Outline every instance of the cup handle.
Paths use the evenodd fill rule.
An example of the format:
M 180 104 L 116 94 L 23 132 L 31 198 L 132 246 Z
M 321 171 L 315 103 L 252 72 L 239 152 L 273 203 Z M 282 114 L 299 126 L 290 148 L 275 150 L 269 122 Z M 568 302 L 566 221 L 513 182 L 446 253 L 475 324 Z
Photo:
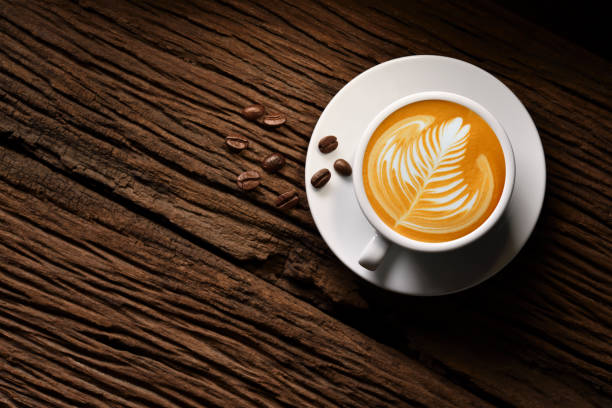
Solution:
M 376 233 L 368 243 L 362 252 L 359 258 L 358 263 L 365 268 L 373 272 L 379 266 L 387 252 L 390 245 L 389 241 L 384 238 L 380 234 Z

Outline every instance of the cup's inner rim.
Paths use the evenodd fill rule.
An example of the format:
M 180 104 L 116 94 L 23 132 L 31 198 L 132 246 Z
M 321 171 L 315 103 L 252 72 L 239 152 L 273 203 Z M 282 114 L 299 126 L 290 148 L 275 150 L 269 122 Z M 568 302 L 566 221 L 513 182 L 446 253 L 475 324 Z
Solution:
M 466 244 L 478 238 L 488 231 L 500 218 L 507 206 L 514 186 L 515 166 L 513 152 L 510 142 L 502 126 L 492 113 L 483 106 L 470 98 L 455 93 L 440 91 L 425 91 L 416 94 L 408 95 L 395 101 L 379 112 L 370 123 L 364 133 L 355 158 L 354 167 L 358 176 L 356 179 L 358 187 L 358 202 L 371 225 L 380 233 L 391 241 L 406 246 L 417 246 L 421 249 L 439 250 L 452 249 Z M 453 240 L 434 242 L 421 241 L 407 237 L 391 228 L 381 219 L 372 206 L 365 192 L 363 176 L 363 163 L 365 156 L 365 152 L 372 136 L 381 123 L 396 111 L 410 104 L 430 100 L 438 100 L 456 103 L 470 109 L 481 117 L 491 129 L 497 138 L 503 152 L 506 172 L 502 193 L 493 211 L 477 228 L 466 234 Z M 363 207 L 362 199 L 367 205 L 368 212 Z

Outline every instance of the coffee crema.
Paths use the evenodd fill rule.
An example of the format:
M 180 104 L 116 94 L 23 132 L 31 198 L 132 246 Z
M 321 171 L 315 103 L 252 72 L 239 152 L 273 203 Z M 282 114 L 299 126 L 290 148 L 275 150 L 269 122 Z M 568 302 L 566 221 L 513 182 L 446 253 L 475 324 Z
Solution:
M 443 100 L 427 100 L 412 103 L 392 112 L 375 130 L 366 148 L 363 165 L 363 181 L 366 195 L 373 209 L 386 225 L 403 236 L 423 242 L 444 242 L 454 240 L 472 232 L 486 220 L 496 207 L 503 190 L 506 170 L 503 150 L 493 130 L 479 115 L 463 105 Z

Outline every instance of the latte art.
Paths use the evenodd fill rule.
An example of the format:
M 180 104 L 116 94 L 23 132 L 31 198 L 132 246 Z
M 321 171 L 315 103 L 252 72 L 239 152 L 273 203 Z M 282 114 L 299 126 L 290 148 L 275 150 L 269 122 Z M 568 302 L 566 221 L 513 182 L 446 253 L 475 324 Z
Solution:
M 414 103 L 399 109 L 384 120 L 374 133 L 366 149 L 363 170 L 364 185 L 367 197 L 377 214 L 389 227 L 407 237 L 426 242 L 442 242 L 458 238 L 474 230 L 486 220 L 496 206 L 502 193 L 505 174 L 505 165 L 503 151 L 493 131 L 481 117 L 466 107 L 452 102 L 437 100 L 428 100 Z

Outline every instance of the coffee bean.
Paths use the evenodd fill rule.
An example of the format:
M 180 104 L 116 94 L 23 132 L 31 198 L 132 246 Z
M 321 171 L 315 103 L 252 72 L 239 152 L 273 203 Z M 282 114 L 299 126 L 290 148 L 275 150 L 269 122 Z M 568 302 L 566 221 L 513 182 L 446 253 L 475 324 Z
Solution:
M 274 173 L 281 169 L 285 164 L 285 158 L 279 153 L 272 153 L 262 160 L 261 167 L 269 173 Z
M 272 128 L 274 128 L 278 127 L 282 125 L 286 122 L 286 116 L 281 113 L 270 113 L 272 114 L 268 114 L 263 117 L 262 122 L 265 126 Z
M 233 135 L 235 136 L 230 136 L 226 137 L 225 142 L 228 147 L 232 150 L 238 152 L 248 148 L 249 143 L 248 139 L 238 135 Z
M 280 209 L 289 209 L 294 208 L 298 203 L 299 199 L 298 192 L 291 190 L 279 195 L 275 201 L 275 206 Z
M 334 169 L 341 175 L 346 176 L 350 176 L 352 172 L 352 169 L 350 165 L 346 160 L 342 159 L 337 159 L 334 163 Z
M 255 189 L 260 183 L 260 176 L 258 172 L 253 170 L 249 170 L 251 171 L 246 171 L 241 174 L 237 177 L 237 182 L 238 186 L 241 190 L 248 191 Z
M 331 135 L 322 138 L 319 142 L 319 148 L 322 153 L 329 153 L 336 149 L 338 146 L 338 142 L 336 137 Z
M 256 104 L 245 107 L 242 111 L 242 115 L 245 119 L 253 121 L 257 119 L 262 116 L 265 112 L 265 107 L 261 105 L 257 104 Z
M 311 184 L 316 188 L 320 188 L 324 186 L 329 180 L 331 176 L 331 174 L 329 170 L 324 168 L 318 171 L 312 176 L 311 180 Z

